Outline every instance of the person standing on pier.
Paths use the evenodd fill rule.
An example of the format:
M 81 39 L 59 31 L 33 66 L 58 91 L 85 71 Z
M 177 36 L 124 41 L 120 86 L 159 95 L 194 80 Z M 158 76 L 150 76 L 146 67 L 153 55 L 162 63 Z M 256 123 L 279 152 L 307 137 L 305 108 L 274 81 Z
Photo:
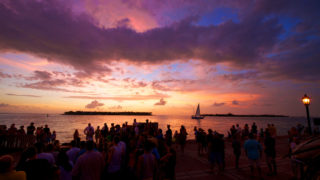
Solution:
M 166 142 L 168 146 L 171 146 L 172 142 L 172 130 L 170 129 L 170 125 L 167 125 L 167 130 L 165 136 Z
M 91 125 L 91 123 L 88 123 L 88 127 L 85 128 L 84 133 L 86 136 L 86 140 L 89 141 L 93 141 L 94 129 Z

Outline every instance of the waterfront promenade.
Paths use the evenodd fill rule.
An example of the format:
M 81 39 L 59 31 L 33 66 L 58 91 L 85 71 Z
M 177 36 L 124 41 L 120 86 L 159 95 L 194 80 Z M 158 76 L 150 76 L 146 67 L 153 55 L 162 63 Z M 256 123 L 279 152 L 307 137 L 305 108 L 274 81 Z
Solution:
M 192 141 L 188 142 L 184 153 L 183 155 L 177 147 L 177 154 L 176 177 L 177 180 L 192 180 L 197 179 L 201 180 L 212 179 L 241 180 L 252 179 L 259 179 L 257 171 L 255 171 L 255 177 L 251 177 L 249 165 L 248 160 L 243 150 L 240 158 L 240 162 L 239 169 L 235 168 L 234 156 L 232 151 L 231 142 L 227 140 L 225 143 L 225 160 L 226 164 L 225 169 L 222 173 L 219 174 L 210 172 L 210 166 L 206 156 L 204 155 L 198 157 L 197 150 L 197 145 Z M 278 168 L 278 174 L 275 176 L 267 176 L 268 170 L 264 153 L 261 161 L 262 173 L 264 179 L 282 179 L 280 180 L 292 179 L 292 172 L 289 157 L 283 158 L 288 152 L 288 139 L 285 137 L 278 137 L 276 144 L 277 155 L 276 159 Z M 215 172 L 218 171 L 216 166 L 215 168 Z

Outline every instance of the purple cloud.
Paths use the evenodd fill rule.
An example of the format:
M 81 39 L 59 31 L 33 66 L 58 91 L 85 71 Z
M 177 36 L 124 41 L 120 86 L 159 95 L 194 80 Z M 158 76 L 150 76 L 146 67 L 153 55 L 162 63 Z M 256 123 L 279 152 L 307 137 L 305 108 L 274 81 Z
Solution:
M 145 11 L 157 18 L 162 19 L 167 11 L 181 13 L 177 19 L 173 18 L 170 23 L 158 27 L 144 32 L 137 32 L 128 25 L 130 18 L 123 18 L 115 28 L 100 27 L 96 19 L 85 13 L 79 14 L 73 12 L 72 3 L 63 4 L 58 1 L 39 1 L 33 0 L 29 1 L 18 0 L 0 2 L 0 50 L 28 53 L 47 58 L 50 61 L 71 66 L 85 77 L 94 73 L 107 74 L 111 72 L 110 63 L 114 61 L 122 61 L 135 64 L 144 63 L 153 64 L 179 60 L 199 59 L 211 63 L 227 62 L 241 69 L 254 68 L 267 73 L 262 77 L 271 78 L 278 75 L 280 79 L 295 79 L 312 81 L 318 79 L 320 75 L 316 68 L 319 64 L 319 33 L 320 23 L 313 19 L 319 19 L 319 1 L 315 0 L 304 2 L 297 0 L 283 0 L 275 2 L 266 0 L 256 1 L 195 1 L 171 1 L 159 2 L 142 1 L 138 3 L 130 0 L 121 1 L 130 7 Z M 230 8 L 236 12 L 239 17 L 239 23 L 228 20 L 218 25 L 211 25 L 201 26 L 197 24 L 202 14 L 220 7 Z M 286 37 L 280 37 L 288 31 L 281 23 L 280 16 L 297 19 L 299 20 L 298 24 L 294 25 Z M 302 63 L 312 71 L 304 71 L 299 67 Z M 43 79 L 47 74 L 39 74 Z M 288 73 L 283 73 L 284 69 Z
M 234 105 L 239 105 L 239 101 L 235 100 L 233 100 L 232 103 Z
M 85 106 L 85 108 L 89 109 L 93 109 L 104 105 L 103 103 L 100 103 L 96 100 L 93 101 Z
M 11 78 L 12 76 L 8 74 L 4 73 L 0 71 L 0 78 Z
M 65 98 L 82 99 L 91 99 L 108 100 L 123 101 L 127 101 L 144 100 L 149 100 L 161 98 L 165 98 L 169 97 L 168 95 L 159 93 L 155 93 L 157 94 L 144 95 L 136 94 L 136 95 L 118 96 L 107 97 L 91 96 L 66 96 Z
M 237 24 L 230 21 L 218 26 L 194 26 L 194 18 L 190 18 L 176 23 L 170 26 L 152 29 L 143 33 L 138 33 L 131 29 L 124 27 L 105 29 L 97 27 L 94 22 L 90 17 L 84 15 L 78 16 L 71 13 L 70 8 L 64 7 L 56 1 L 17 1 L 6 1 L 7 3 L 0 5 L 0 22 L 2 26 L 0 33 L 0 44 L 1 50 L 11 50 L 25 52 L 48 58 L 48 60 L 64 64 L 70 65 L 77 69 L 87 73 L 98 72 L 103 73 L 110 72 L 110 69 L 105 65 L 114 60 L 119 60 L 124 59 L 136 63 L 161 63 L 169 60 L 188 59 L 192 58 L 199 59 L 214 63 L 219 62 L 232 62 L 238 64 L 247 64 L 264 55 L 265 51 L 273 47 L 276 42 L 276 38 L 280 33 L 282 29 L 274 19 L 268 20 L 261 18 L 252 19 L 248 18 Z M 34 28 L 35 23 L 38 28 Z M 19 29 L 24 29 L 24 31 L 19 31 Z
M 166 101 L 162 98 L 158 101 L 160 102 L 158 102 L 153 105 L 162 105 L 162 106 L 166 104 L 168 102 Z
M 1 103 L 0 104 L 0 108 L 3 108 L 11 106 L 9 104 Z
M 221 102 L 223 103 L 219 103 L 215 102 L 213 105 L 213 106 L 218 107 L 220 107 L 225 105 L 225 103 Z
M 16 94 L 8 93 L 5 95 L 12 96 L 25 97 L 36 97 L 37 98 L 42 96 L 35 95 L 21 94 Z

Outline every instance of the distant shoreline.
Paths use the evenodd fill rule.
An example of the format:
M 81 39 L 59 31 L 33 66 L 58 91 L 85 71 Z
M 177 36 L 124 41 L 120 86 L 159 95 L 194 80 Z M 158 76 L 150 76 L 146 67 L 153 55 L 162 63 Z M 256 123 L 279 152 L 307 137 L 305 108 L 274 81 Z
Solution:
M 64 112 L 63 116 L 64 115 L 129 115 L 146 116 L 152 116 L 152 112 L 105 112 L 89 111 L 67 111 L 69 112 Z
M 269 114 L 255 115 L 238 115 L 229 113 L 227 114 L 200 114 L 203 116 L 214 116 L 229 117 L 288 117 L 290 116 L 282 115 L 273 115 Z

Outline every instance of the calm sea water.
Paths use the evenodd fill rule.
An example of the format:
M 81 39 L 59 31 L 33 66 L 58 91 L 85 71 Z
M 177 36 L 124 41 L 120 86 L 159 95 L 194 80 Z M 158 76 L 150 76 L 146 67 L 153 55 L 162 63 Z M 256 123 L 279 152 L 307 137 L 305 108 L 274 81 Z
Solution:
M 98 126 L 102 127 L 104 123 L 108 123 L 109 128 L 111 123 L 120 124 L 127 122 L 131 125 L 133 123 L 133 119 L 136 118 L 138 122 L 143 122 L 147 119 L 152 122 L 159 122 L 159 128 L 166 130 L 167 124 L 170 124 L 173 131 L 178 130 L 182 124 L 185 126 L 189 134 L 187 139 L 194 139 L 193 129 L 195 125 L 206 130 L 210 128 L 226 135 L 231 126 L 238 123 L 242 127 L 247 123 L 250 127 L 253 122 L 255 122 L 259 129 L 264 128 L 269 124 L 273 124 L 276 126 L 278 135 L 286 135 L 288 130 L 293 126 L 300 123 L 306 126 L 307 122 L 306 118 L 298 117 L 206 117 L 201 120 L 196 120 L 192 119 L 188 116 L 157 115 L 151 116 L 108 116 L 98 115 L 90 116 L 68 115 L 69 116 L 54 114 L 50 114 L 48 118 L 45 114 L 0 114 L 0 125 L 7 125 L 8 128 L 13 123 L 15 123 L 17 128 L 21 125 L 28 126 L 30 122 L 34 122 L 36 127 L 48 124 L 52 132 L 54 129 L 57 133 L 57 138 L 62 142 L 67 142 L 72 140 L 75 129 L 78 129 L 82 138 L 84 137 L 83 130 L 89 122 L 96 128 Z

